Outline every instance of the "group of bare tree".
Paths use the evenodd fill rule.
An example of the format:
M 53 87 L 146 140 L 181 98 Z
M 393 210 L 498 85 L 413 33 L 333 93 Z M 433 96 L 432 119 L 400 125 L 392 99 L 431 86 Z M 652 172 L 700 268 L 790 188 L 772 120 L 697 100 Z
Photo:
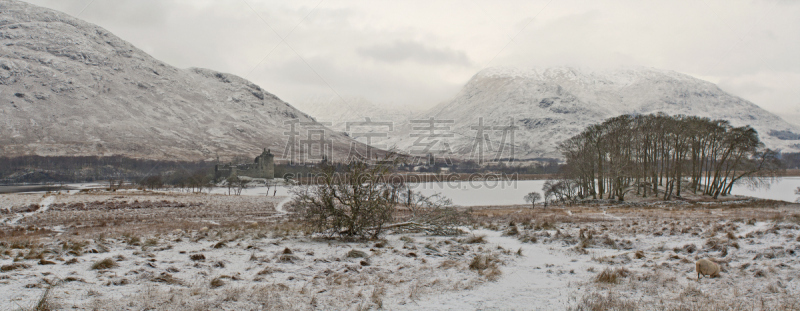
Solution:
M 767 181 L 781 169 L 781 163 L 776 152 L 765 148 L 754 129 L 748 126 L 734 128 L 726 121 L 690 116 L 670 116 L 663 114 L 649 115 L 623 115 L 589 127 L 580 134 L 562 143 L 559 147 L 568 162 L 563 171 L 564 179 L 545 185 L 545 199 L 574 200 L 580 198 L 601 198 L 623 200 L 626 194 L 632 192 L 642 196 L 660 196 L 666 200 L 685 191 L 716 197 L 729 194 L 736 182 L 745 181 L 758 184 Z
M 135 182 L 142 187 L 149 189 L 155 189 L 170 188 L 182 190 L 188 192 L 193 192 L 198 193 L 203 191 L 204 189 L 209 190 L 213 186 L 211 173 L 209 169 L 198 169 L 192 172 L 185 170 L 179 170 L 168 172 L 162 175 L 161 174 L 151 175 L 139 179 Z
M 240 196 L 243 190 L 247 188 L 250 180 L 246 178 L 242 178 L 236 175 L 233 175 L 226 179 L 225 183 L 228 189 L 228 195 L 234 194 Z

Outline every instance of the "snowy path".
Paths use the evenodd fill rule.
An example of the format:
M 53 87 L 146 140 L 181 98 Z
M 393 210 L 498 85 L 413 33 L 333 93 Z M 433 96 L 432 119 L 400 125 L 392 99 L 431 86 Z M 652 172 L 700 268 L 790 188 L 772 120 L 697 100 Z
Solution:
M 407 310 L 419 309 L 432 310 L 562 310 L 567 308 L 570 299 L 580 289 L 578 283 L 592 278 L 587 268 L 596 264 L 587 262 L 587 257 L 583 258 L 556 250 L 551 250 L 546 245 L 522 243 L 514 237 L 503 237 L 500 232 L 487 230 L 477 230 L 472 233 L 486 236 L 490 247 L 500 246 L 513 252 L 521 248 L 523 256 L 501 267 L 503 274 L 497 282 L 488 282 L 470 290 L 446 293 L 426 297 L 414 304 L 390 307 L 390 309 Z
M 284 210 L 284 205 L 292 200 L 293 197 L 291 196 L 287 196 L 287 197 L 276 205 L 275 210 L 279 215 L 284 215 L 288 213 L 288 212 Z
M 44 212 L 49 209 L 50 205 L 54 202 L 55 198 L 54 196 L 47 196 L 39 203 L 40 207 L 38 210 L 32 212 L 26 213 L 24 213 L 18 216 L 11 220 L 8 224 L 11 225 L 16 225 L 22 219 L 28 216 L 38 213 Z

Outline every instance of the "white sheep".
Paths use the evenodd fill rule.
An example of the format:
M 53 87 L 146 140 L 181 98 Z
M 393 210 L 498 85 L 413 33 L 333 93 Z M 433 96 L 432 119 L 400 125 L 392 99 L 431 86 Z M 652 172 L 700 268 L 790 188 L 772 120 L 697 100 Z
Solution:
M 700 279 L 700 275 L 707 275 L 711 277 L 719 277 L 721 272 L 720 266 L 716 263 L 708 259 L 701 259 L 696 262 L 696 270 L 698 274 L 698 280 Z

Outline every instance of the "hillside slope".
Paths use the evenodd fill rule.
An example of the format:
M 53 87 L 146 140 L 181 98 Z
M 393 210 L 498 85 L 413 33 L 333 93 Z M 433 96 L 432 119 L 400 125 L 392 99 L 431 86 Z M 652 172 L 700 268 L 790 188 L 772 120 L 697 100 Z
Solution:
M 251 82 L 236 76 L 200 68 L 178 69 L 159 61 L 100 27 L 93 25 L 59 12 L 13 0 L 0 0 L 0 144 L 0 156 L 31 155 L 124 155 L 138 158 L 197 160 L 241 154 L 259 154 L 262 148 L 270 148 L 280 157 L 288 139 L 283 133 L 291 128 L 283 122 L 292 119 L 312 123 L 313 119 Z M 345 153 L 351 140 L 340 134 L 333 134 L 334 150 Z

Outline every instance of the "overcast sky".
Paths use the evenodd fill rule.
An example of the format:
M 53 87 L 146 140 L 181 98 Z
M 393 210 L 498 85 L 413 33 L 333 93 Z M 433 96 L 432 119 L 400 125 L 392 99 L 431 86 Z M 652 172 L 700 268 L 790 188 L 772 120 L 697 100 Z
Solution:
M 251 80 L 290 103 L 299 104 L 312 98 L 361 97 L 381 105 L 426 108 L 453 97 L 471 76 L 487 66 L 544 67 L 569 65 L 596 68 L 620 66 L 645 66 L 678 71 L 719 84 L 721 88 L 784 116 L 800 116 L 800 1 L 734 1 L 730 0 L 680 1 L 549 1 L 378 1 L 304 0 L 282 1 L 247 0 L 26 0 L 31 3 L 59 10 L 104 27 L 159 59 L 180 68 L 202 67 L 235 74 Z

